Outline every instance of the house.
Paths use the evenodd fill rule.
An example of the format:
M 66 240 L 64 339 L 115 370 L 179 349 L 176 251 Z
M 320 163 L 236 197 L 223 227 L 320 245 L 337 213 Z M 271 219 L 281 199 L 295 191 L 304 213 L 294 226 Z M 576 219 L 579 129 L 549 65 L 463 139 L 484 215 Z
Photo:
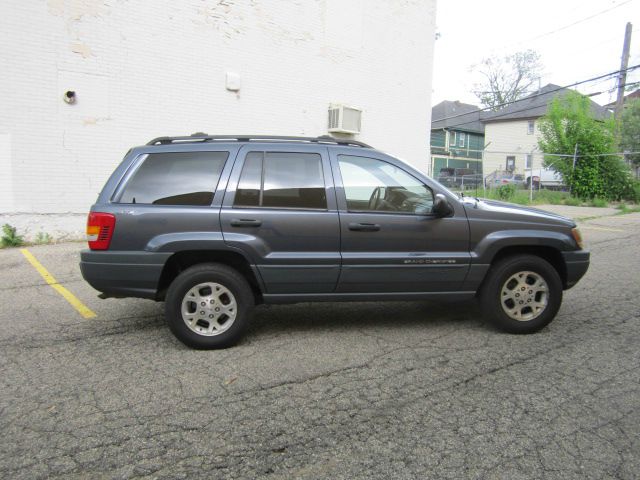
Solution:
M 446 100 L 432 107 L 431 118 L 431 156 L 429 173 L 436 178 L 441 168 L 447 167 L 472 169 L 482 174 L 482 152 L 484 145 L 484 126 L 480 119 L 479 107 L 457 101 L 450 101 Z
M 505 107 L 498 111 L 492 112 L 484 112 L 481 116 L 481 120 L 485 127 L 485 140 L 487 147 L 484 153 L 483 166 L 483 172 L 485 176 L 498 170 L 506 170 L 521 174 L 525 174 L 533 168 L 536 176 L 535 170 L 542 168 L 543 154 L 538 149 L 538 141 L 540 134 L 538 127 L 538 120 L 546 114 L 548 107 L 554 98 L 564 96 L 571 90 L 552 84 L 548 84 L 536 92 Z M 610 114 L 606 109 L 591 100 L 591 108 L 594 115 L 598 118 L 607 118 Z
M 0 100 L 0 223 L 35 225 L 55 216 L 71 217 L 83 232 L 87 212 L 103 185 L 129 148 L 163 135 L 188 135 L 192 133 L 315 136 L 330 134 L 363 141 L 412 163 L 414 167 L 426 171 L 430 112 L 433 57 L 435 38 L 436 0 L 372 0 L 365 2 L 299 0 L 295 2 L 213 1 L 170 2 L 160 8 L 154 0 L 126 1 L 26 1 L 0 3 L 0 15 L 4 19 L 1 86 L 5 93 Z M 24 223 L 18 222 L 18 215 L 31 215 Z M 330 108 L 337 105 L 355 108 L 342 110 Z

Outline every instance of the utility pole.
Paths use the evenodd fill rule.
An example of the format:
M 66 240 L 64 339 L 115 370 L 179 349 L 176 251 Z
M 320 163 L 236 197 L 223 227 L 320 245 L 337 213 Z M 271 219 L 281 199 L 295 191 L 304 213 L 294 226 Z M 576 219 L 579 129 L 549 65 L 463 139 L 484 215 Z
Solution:
M 618 83 L 618 89 L 615 110 L 615 116 L 616 120 L 619 120 L 623 110 L 624 94 L 624 89 L 626 81 L 626 72 L 628 65 L 632 29 L 632 25 L 629 21 L 626 25 L 624 42 L 621 60 L 621 65 Z
M 484 154 L 486 149 L 491 143 L 491 141 L 486 144 L 483 147 L 481 154 L 482 175 L 482 179 L 481 179 L 483 186 L 483 198 L 486 198 L 486 187 L 484 171 Z
M 577 158 L 578 147 L 578 143 L 576 143 L 574 151 L 572 168 L 572 172 L 571 176 L 572 180 L 571 181 L 571 185 L 573 185 L 574 181 L 574 175 Z M 571 195 L 572 191 L 572 190 L 571 186 L 570 187 L 569 192 Z

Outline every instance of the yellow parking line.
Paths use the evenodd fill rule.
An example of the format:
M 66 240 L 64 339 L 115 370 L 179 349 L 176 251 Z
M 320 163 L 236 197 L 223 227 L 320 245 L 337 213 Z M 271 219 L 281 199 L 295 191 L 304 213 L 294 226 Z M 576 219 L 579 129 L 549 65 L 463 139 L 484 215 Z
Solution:
M 68 301 L 83 317 L 87 319 L 96 317 L 96 314 L 86 306 L 74 295 L 68 290 L 60 284 L 57 281 L 33 255 L 28 249 L 20 249 L 21 252 L 29 262 L 38 272 L 49 285 Z
M 610 228 L 600 227 L 590 226 L 580 225 L 579 229 L 595 230 L 599 231 L 618 232 L 624 232 L 624 230 L 620 229 Z

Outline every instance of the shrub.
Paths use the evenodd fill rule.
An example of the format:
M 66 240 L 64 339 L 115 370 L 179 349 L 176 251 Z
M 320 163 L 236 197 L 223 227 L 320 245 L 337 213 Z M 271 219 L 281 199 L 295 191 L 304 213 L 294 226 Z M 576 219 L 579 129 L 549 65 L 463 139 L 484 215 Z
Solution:
M 627 199 L 635 203 L 640 203 L 640 181 L 635 179 L 632 183 L 630 190 L 630 193 Z
M 511 200 L 514 196 L 516 192 L 516 187 L 512 184 L 505 184 L 507 185 L 502 185 L 497 188 L 497 192 L 499 200 L 507 201 Z
M 24 241 L 23 237 L 16 234 L 16 228 L 8 224 L 4 224 L 2 227 L 3 234 L 0 238 L 0 245 L 3 247 L 12 247 L 24 245 Z
M 633 186 L 629 168 L 619 156 L 615 155 L 616 125 L 612 117 L 602 121 L 592 117 L 590 98 L 575 92 L 570 92 L 562 97 L 555 98 L 549 106 L 547 113 L 540 121 L 539 126 L 541 134 L 539 145 L 542 151 L 546 153 L 544 161 L 545 165 L 560 173 L 564 182 L 570 189 L 573 195 L 586 199 L 598 197 L 610 200 L 619 200 L 633 195 Z M 578 155 L 574 165 L 573 156 L 576 146 Z M 554 156 L 562 153 L 563 157 Z

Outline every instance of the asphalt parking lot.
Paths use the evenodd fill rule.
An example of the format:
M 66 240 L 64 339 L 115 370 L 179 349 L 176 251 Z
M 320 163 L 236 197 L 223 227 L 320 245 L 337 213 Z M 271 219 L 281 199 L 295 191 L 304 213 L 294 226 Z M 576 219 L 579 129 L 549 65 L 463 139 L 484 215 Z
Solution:
M 163 322 L 163 304 L 137 299 L 101 300 L 81 278 L 78 267 L 80 243 L 28 248 L 35 258 L 70 292 L 97 315 L 86 319 L 44 280 L 19 249 L 0 250 L 0 479 L 66 478 L 482 478 L 635 479 L 640 473 L 640 213 L 585 220 L 580 225 L 593 256 L 590 270 L 578 286 L 567 292 L 557 320 L 539 334 L 524 336 L 501 334 L 482 322 L 476 304 L 405 303 L 309 304 L 258 308 L 249 334 L 238 347 L 222 351 L 193 351 L 176 341 Z

